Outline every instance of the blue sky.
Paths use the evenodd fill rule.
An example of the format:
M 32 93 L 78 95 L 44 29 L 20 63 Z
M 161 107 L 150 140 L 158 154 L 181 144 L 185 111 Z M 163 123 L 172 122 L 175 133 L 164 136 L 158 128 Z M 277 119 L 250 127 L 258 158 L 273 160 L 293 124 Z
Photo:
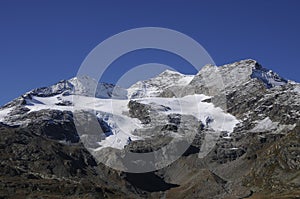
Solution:
M 185 33 L 200 43 L 212 57 L 217 65 L 220 65 L 247 58 L 256 59 L 264 66 L 273 70 L 285 78 L 300 81 L 299 73 L 300 19 L 300 1 L 294 0 L 270 1 L 253 0 L 249 1 L 231 0 L 191 0 L 187 1 L 181 0 L 119 0 L 101 1 L 51 0 L 0 0 L 0 63 L 1 71 L 0 76 L 1 80 L 0 89 L 0 105 L 34 88 L 51 85 L 62 79 L 67 79 L 75 76 L 82 62 L 89 52 L 102 41 L 117 33 L 133 28 L 152 26 L 169 28 Z M 136 65 L 151 62 L 156 62 L 171 65 L 180 71 L 193 73 L 193 71 L 184 71 L 186 63 L 175 56 L 160 51 L 146 51 L 144 52 L 136 52 L 120 58 L 111 66 L 103 80 L 111 82 L 117 81 L 121 73 Z

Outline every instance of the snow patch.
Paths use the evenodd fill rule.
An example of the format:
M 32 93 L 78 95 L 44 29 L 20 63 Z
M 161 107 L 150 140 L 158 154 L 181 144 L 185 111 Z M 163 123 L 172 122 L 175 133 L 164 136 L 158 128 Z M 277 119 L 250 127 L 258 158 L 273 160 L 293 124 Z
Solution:
M 294 88 L 294 92 L 300 93 L 300 86 L 298 85 Z
M 271 87 L 281 86 L 287 84 L 287 81 L 279 76 L 279 75 L 271 70 L 262 69 L 256 70 L 258 69 L 253 69 L 252 75 L 251 76 L 252 78 L 256 78 L 260 80 L 265 84 L 267 88 L 273 88 Z
M 257 122 L 257 125 L 252 129 L 249 131 L 254 133 L 261 132 L 266 132 L 274 130 L 278 127 L 279 122 L 274 122 L 268 117 L 267 117 L 264 119 L 259 121 L 255 121 Z
M 5 117 L 11 112 L 13 108 L 6 108 L 8 109 L 4 109 L 0 110 L 0 122 L 6 123 L 5 122 Z

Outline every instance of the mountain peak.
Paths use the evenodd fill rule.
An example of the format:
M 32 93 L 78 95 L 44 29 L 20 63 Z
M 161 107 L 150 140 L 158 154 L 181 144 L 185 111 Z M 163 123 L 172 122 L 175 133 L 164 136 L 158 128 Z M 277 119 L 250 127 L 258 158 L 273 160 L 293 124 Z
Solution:
M 138 82 L 132 85 L 128 90 L 128 98 L 132 98 L 151 97 L 158 96 L 165 90 L 171 87 L 181 86 L 185 86 L 189 84 L 192 80 L 194 77 L 194 75 L 187 75 L 180 73 L 179 72 L 167 69 L 155 77 L 147 80 L 141 81 Z
M 218 93 L 223 90 L 231 90 L 250 81 L 257 80 L 263 84 L 267 89 L 287 84 L 288 81 L 281 77 L 276 73 L 271 70 L 265 68 L 255 60 L 250 59 L 243 60 L 221 66 L 217 66 L 209 64 L 204 66 L 197 74 L 191 82 L 190 85 L 193 87 L 203 88 L 198 92 L 204 92 L 204 88 L 210 90 L 209 95 L 214 95 Z
M 171 69 L 166 69 L 166 70 L 159 74 L 158 76 L 173 75 L 183 75 L 183 74 L 177 71 L 169 70 Z

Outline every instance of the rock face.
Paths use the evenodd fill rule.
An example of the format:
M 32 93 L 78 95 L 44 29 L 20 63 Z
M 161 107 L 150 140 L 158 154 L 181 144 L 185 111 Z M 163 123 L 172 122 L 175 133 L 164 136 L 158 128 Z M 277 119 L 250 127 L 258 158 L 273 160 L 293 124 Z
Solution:
M 126 190 L 125 185 L 117 174 L 101 165 L 98 165 L 93 157 L 80 143 L 68 144 L 63 144 L 58 142 L 55 137 L 47 138 L 47 136 L 36 134 L 36 131 L 26 128 L 1 126 L 0 150 L 1 158 L 0 194 L 2 198 L 60 198 L 64 197 L 71 198 L 104 198 L 109 197 L 113 198 L 124 197 L 133 198 L 121 190 Z M 119 186 L 115 183 L 119 181 Z M 104 181 L 110 179 L 109 181 Z
M 300 139 L 299 132 L 299 127 L 292 131 L 286 136 L 283 137 L 276 142 L 271 143 L 266 147 L 264 151 L 259 152 L 257 159 L 253 167 L 245 180 L 245 182 L 256 185 L 256 187 L 259 191 L 267 193 L 271 195 L 276 196 L 276 192 L 280 191 L 283 192 L 286 198 L 292 198 L 299 195 L 299 169 L 300 163 L 299 154 L 300 150 L 299 143 Z
M 225 65 L 221 67 L 211 65 L 207 65 L 202 68 L 193 78 L 189 83 L 182 88 L 182 86 L 175 85 L 163 90 L 160 95 L 163 96 L 170 96 L 172 92 L 174 96 L 181 96 L 198 93 L 205 94 L 212 96 L 219 95 L 223 92 L 231 92 L 242 85 L 252 80 L 257 80 L 267 88 L 271 88 L 277 86 L 285 85 L 288 82 L 272 71 L 264 68 L 258 63 L 254 60 L 244 60 L 230 64 Z
M 108 84 L 98 84 L 87 76 L 59 82 L 53 86 L 33 90 L 0 108 L 0 174 L 0 198 L 174 198 L 299 198 L 300 176 L 299 177 L 300 161 L 299 131 L 300 127 L 300 83 L 284 80 L 277 74 L 264 68 L 254 60 L 245 60 L 219 67 L 207 65 L 194 76 L 183 75 L 177 72 L 167 71 L 154 78 L 142 82 L 138 82 L 127 90 Z M 162 169 L 140 174 L 115 170 L 102 164 L 108 162 L 118 163 L 120 168 L 127 166 L 133 162 L 122 162 L 122 158 L 130 153 L 148 153 L 157 151 L 169 144 L 173 140 L 175 144 L 169 149 L 173 152 L 189 141 L 189 146 L 177 160 Z M 197 107 L 192 107 L 191 114 L 177 110 L 172 97 L 180 98 L 183 102 L 193 104 L 184 97 L 200 94 L 208 95 L 201 101 L 200 113 L 213 106 L 210 110 L 215 117 L 212 124 L 206 123 L 204 119 L 192 113 Z M 95 96 L 102 99 L 95 102 L 96 110 L 74 110 L 76 104 L 70 98 L 83 95 L 83 100 L 90 102 L 88 97 Z M 104 140 L 111 144 L 119 140 L 111 140 L 114 136 L 123 140 L 129 137 L 119 132 L 123 129 L 128 134 L 133 125 L 137 126 L 130 135 L 135 136 L 130 139 L 124 148 L 115 148 L 109 145 L 93 151 Z M 235 117 L 238 121 L 232 132 L 215 126 L 225 126 L 233 120 L 225 120 L 222 125 L 215 124 L 221 120 L 217 116 L 227 112 L 229 118 Z M 116 107 L 121 110 L 107 111 L 108 107 L 102 104 L 110 103 L 109 98 L 115 98 Z M 92 123 L 101 126 L 101 131 L 88 132 Z M 89 135 L 82 136 L 75 124 L 75 120 L 83 124 L 79 127 Z M 153 101 L 142 99 L 148 96 L 162 99 Z M 167 150 L 162 152 L 161 159 L 170 155 Z M 135 163 L 139 168 L 145 166 L 143 162 Z M 86 117 L 89 123 L 84 122 Z

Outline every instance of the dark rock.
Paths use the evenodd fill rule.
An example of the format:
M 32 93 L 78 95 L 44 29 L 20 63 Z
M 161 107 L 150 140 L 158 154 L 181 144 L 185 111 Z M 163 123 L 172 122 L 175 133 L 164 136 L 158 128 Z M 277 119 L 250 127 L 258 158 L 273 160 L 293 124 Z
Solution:
M 57 103 L 54 105 L 63 106 L 71 106 L 74 104 L 72 102 L 68 101 L 62 101 Z
M 181 115 L 179 114 L 169 114 L 168 117 L 168 122 L 173 124 L 178 125 L 181 123 Z
M 134 186 L 142 190 L 150 192 L 154 192 L 165 191 L 175 187 L 177 187 L 180 185 L 177 185 L 165 182 L 163 179 L 156 175 L 152 172 L 148 172 L 150 173 L 141 173 L 137 174 L 133 173 L 126 173 L 125 175 L 127 176 L 124 178 Z
M 151 107 L 150 105 L 142 104 L 136 101 L 130 100 L 128 104 L 129 109 L 129 113 L 130 117 L 137 118 L 144 124 L 149 124 L 151 121 L 150 113 Z
M 170 131 L 177 132 L 178 130 L 178 129 L 177 125 L 171 124 L 166 124 L 166 126 L 165 124 L 161 130 L 164 131 Z

